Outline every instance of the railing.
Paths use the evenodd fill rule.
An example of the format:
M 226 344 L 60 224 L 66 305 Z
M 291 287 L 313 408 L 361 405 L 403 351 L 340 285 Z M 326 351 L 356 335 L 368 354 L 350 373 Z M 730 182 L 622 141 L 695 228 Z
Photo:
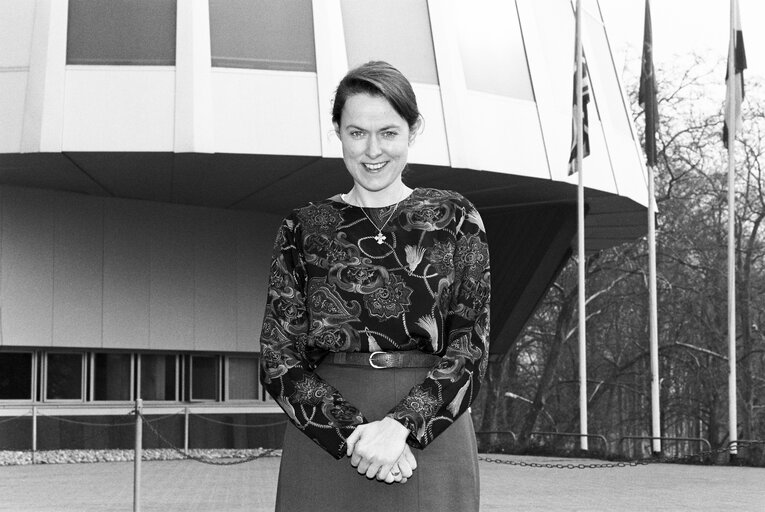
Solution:
M 631 456 L 633 454 L 625 454 L 622 450 L 622 445 L 625 440 L 641 440 L 646 441 L 659 440 L 663 442 L 698 442 L 702 451 L 711 451 L 712 449 L 710 442 L 704 438 L 696 437 L 665 437 L 643 436 L 624 436 L 620 438 L 617 446 L 620 453 L 627 456 Z
M 135 404 L 113 404 L 99 405 L 90 404 L 86 406 L 69 404 L 47 404 L 38 405 L 0 407 L 0 426 L 5 423 L 26 419 L 31 425 L 29 439 L 33 463 L 35 463 L 39 449 L 39 423 L 42 418 L 51 419 L 59 422 L 80 425 L 84 428 L 91 428 L 98 433 L 90 437 L 84 436 L 81 445 L 100 436 L 106 436 L 109 429 L 126 429 L 123 437 L 128 438 L 134 424 Z M 254 428 L 262 428 L 286 424 L 286 419 L 275 423 L 238 425 L 221 421 L 213 416 L 237 414 L 283 414 L 282 410 L 276 405 L 194 404 L 167 405 L 163 404 L 147 404 L 143 402 L 142 413 L 147 423 L 154 423 L 171 418 L 179 418 L 175 421 L 183 422 L 182 431 L 177 427 L 178 440 L 180 445 L 180 435 L 183 435 L 183 450 L 188 452 L 192 419 L 231 427 Z M 95 417 L 109 418 L 110 422 L 99 422 Z M 6 450 L 10 447 L 0 445 L 0 450 Z M 86 417 L 93 417 L 93 421 L 86 421 Z
M 532 431 L 530 435 L 558 437 L 570 437 L 577 438 L 586 437 L 589 439 L 596 439 L 601 441 L 603 445 L 603 452 L 604 454 L 608 453 L 608 441 L 604 435 L 596 434 L 567 433 L 565 432 L 537 431 Z

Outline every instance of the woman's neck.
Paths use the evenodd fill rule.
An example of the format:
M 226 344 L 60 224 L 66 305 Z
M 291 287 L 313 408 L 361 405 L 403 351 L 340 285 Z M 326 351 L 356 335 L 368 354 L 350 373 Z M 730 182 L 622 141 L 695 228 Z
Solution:
M 412 193 L 412 189 L 400 182 L 398 186 L 390 186 L 383 190 L 377 191 L 370 191 L 357 186 L 353 187 L 350 192 L 342 196 L 345 201 L 352 205 L 370 208 L 379 208 L 394 205 L 398 203 Z

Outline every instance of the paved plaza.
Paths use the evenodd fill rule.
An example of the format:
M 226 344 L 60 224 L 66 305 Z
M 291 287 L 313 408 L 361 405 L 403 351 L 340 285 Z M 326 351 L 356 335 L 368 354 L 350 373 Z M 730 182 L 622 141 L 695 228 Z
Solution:
M 495 464 L 482 461 L 480 465 L 482 511 L 710 511 L 765 511 L 765 468 L 655 464 L 645 466 L 605 469 L 556 469 L 528 468 Z M 279 458 L 269 457 L 234 466 L 214 466 L 192 461 L 145 461 L 142 465 L 141 512 L 263 512 L 273 510 Z M 0 511 L 27 512 L 129 512 L 133 510 L 133 464 L 129 462 L 0 467 Z M 591 463 L 595 461 L 533 457 L 497 456 L 508 459 L 550 463 Z

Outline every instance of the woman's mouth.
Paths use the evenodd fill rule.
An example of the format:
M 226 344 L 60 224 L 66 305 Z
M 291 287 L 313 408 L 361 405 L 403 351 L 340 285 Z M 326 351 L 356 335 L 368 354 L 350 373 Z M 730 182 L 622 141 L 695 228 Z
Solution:
M 363 163 L 364 167 L 369 171 L 373 172 L 381 170 L 387 163 L 388 162 L 382 162 L 378 163 Z

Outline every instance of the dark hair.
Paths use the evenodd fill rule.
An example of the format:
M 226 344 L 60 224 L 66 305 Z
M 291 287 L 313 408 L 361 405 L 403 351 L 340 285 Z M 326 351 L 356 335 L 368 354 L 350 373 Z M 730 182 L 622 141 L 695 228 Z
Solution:
M 409 125 L 410 130 L 414 130 L 421 116 L 417 104 L 415 95 L 410 83 L 400 71 L 385 61 L 370 61 L 349 71 L 340 82 L 336 90 L 333 103 L 332 116 L 333 123 L 340 124 L 342 112 L 347 98 L 357 94 L 365 94 L 382 97 L 388 101 L 393 108 Z

